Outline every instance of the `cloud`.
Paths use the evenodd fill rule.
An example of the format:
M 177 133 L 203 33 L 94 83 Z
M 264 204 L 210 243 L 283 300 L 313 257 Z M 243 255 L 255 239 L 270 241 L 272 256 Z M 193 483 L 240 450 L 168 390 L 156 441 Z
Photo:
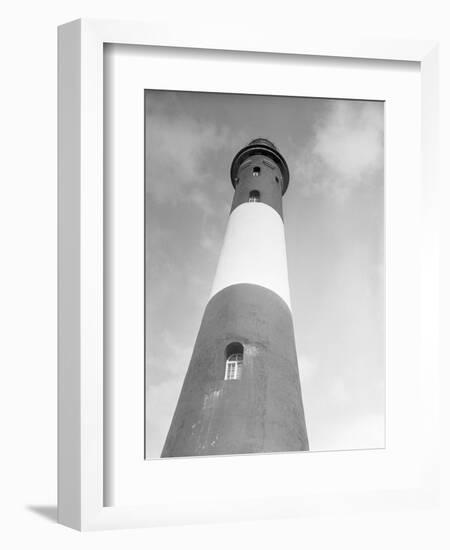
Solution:
M 215 204 L 214 204 L 210 194 L 208 195 L 205 190 L 197 188 L 193 188 L 190 192 L 190 200 L 203 211 L 203 213 L 209 216 L 214 214 L 216 210 Z
M 169 429 L 183 381 L 183 377 L 166 381 L 156 386 L 150 386 L 147 388 L 146 401 L 147 405 L 146 410 L 146 459 L 159 458 Z
M 169 202 L 174 203 L 180 199 L 181 194 L 185 195 L 183 187 L 192 182 L 199 182 L 202 178 L 202 172 L 199 168 L 201 158 L 207 151 L 221 146 L 222 139 L 211 126 L 202 126 L 185 117 L 168 123 L 161 116 L 155 115 L 148 124 L 151 130 L 147 135 L 148 144 L 147 149 L 147 162 L 149 178 L 148 189 L 154 199 L 160 203 Z
M 307 356 L 303 353 L 297 349 L 298 357 L 298 363 L 300 374 L 302 384 L 309 381 L 309 380 L 314 378 L 317 374 L 317 363 L 311 357 Z
M 147 110 L 146 132 L 147 190 L 158 203 L 177 204 L 180 200 L 190 202 L 209 215 L 213 213 L 213 206 L 207 186 L 211 185 L 211 181 L 217 182 L 220 177 L 227 178 L 228 174 L 227 169 L 217 174 L 217 158 L 226 159 L 232 155 L 232 151 L 239 139 L 227 125 L 195 119 L 182 111 L 175 116 L 169 109 L 170 103 L 163 104 L 160 100 L 153 108 Z
M 293 168 L 293 172 L 298 180 L 304 195 L 325 194 L 345 199 L 352 190 L 359 186 L 368 185 L 383 165 L 383 105 L 376 102 L 336 101 L 323 119 L 316 124 L 313 135 L 308 146 L 298 154 L 298 159 Z
M 158 346 L 152 346 L 148 353 L 147 359 L 148 371 L 147 387 L 152 387 L 157 386 L 168 380 L 183 378 L 190 360 L 191 350 L 191 346 L 187 346 L 181 345 L 177 342 L 177 338 L 167 330 L 163 330 L 159 339 Z
M 384 414 L 361 414 L 355 418 L 347 417 L 344 422 L 341 418 L 333 425 L 328 425 L 326 433 L 322 433 L 322 430 L 317 430 L 315 434 L 315 443 L 312 449 L 317 451 L 364 449 L 384 448 L 385 444 L 385 421 Z

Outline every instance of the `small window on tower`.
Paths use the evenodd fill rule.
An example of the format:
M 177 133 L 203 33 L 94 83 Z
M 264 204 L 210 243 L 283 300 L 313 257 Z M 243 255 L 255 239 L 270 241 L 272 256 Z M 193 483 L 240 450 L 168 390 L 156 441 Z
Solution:
M 261 171 L 260 167 L 256 166 L 253 169 L 253 176 L 258 176 L 260 175 L 260 171 Z
M 227 345 L 225 356 L 226 356 L 225 371 L 224 380 L 240 380 L 241 378 L 243 362 L 243 345 L 237 342 Z
M 254 190 L 249 193 L 249 202 L 260 202 L 260 192 L 256 190 Z

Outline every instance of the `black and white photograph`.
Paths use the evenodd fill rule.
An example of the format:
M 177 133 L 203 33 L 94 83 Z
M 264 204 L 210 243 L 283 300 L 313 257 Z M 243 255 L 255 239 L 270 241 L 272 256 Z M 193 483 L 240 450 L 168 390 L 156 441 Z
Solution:
M 145 459 L 259 453 L 354 450 L 385 448 L 385 309 L 384 212 L 384 103 L 380 101 L 153 90 L 145 91 Z
M 41 548 L 48 550 L 138 549 L 229 550 L 305 547 L 309 550 L 450 550 L 450 480 L 450 337 L 450 164 L 445 157 L 450 139 L 450 72 L 449 1 L 306 2 L 249 0 L 140 2 L 20 0 L 2 3 L 2 113 L 1 278 L 2 454 L 0 547 L 8 550 Z

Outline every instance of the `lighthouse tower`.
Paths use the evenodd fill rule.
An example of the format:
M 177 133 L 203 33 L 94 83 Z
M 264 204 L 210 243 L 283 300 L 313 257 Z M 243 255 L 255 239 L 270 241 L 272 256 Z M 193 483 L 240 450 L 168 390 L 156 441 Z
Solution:
M 162 457 L 301 451 L 309 450 L 301 393 L 290 301 L 282 204 L 289 182 L 289 171 L 285 160 L 273 143 L 265 139 L 255 139 L 237 153 L 231 165 L 231 180 L 235 190 L 224 242 L 210 296 L 194 347 L 191 360 L 162 453 Z

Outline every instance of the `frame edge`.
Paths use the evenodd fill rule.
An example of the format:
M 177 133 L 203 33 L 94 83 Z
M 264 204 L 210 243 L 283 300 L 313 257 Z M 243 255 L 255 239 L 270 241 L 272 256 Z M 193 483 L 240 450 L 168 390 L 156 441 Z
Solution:
M 57 113 L 58 117 L 58 268 L 58 480 L 58 522 L 67 526 L 81 530 L 81 404 L 82 400 L 80 378 L 81 344 L 80 317 L 80 199 L 81 164 L 81 21 L 77 20 L 58 27 L 58 59 L 57 63 L 58 97 Z

